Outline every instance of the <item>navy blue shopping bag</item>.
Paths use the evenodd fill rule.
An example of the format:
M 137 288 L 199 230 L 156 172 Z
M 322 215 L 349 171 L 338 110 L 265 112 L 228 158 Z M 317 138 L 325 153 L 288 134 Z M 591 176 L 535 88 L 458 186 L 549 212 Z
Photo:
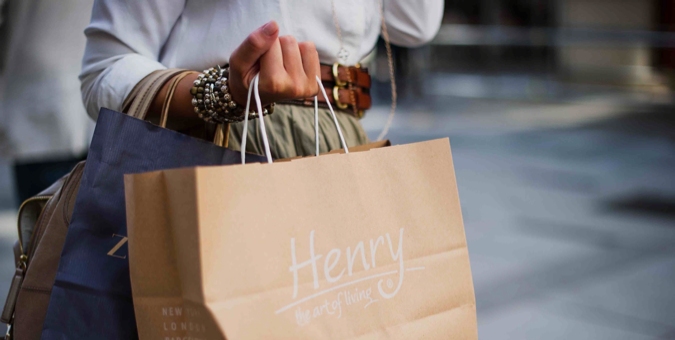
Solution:
M 88 156 L 63 250 L 42 334 L 42 339 L 137 339 L 137 334 L 130 282 L 126 239 L 126 224 L 123 175 L 164 169 L 205 165 L 239 164 L 241 160 L 240 153 L 219 147 L 208 142 L 190 137 L 108 109 L 101 109 Z M 265 157 L 249 155 L 247 162 L 263 162 Z

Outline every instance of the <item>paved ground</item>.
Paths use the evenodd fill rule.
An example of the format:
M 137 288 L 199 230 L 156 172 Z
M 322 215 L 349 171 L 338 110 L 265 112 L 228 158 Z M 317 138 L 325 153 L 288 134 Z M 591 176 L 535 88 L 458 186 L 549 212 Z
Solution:
M 404 109 L 389 137 L 398 144 L 450 135 L 464 217 L 476 292 L 480 339 L 652 339 L 675 338 L 675 220 L 675 118 L 668 106 L 655 105 L 653 98 L 629 98 L 600 96 L 555 103 L 529 103 L 472 99 L 433 99 L 416 109 Z M 386 108 L 374 113 L 365 123 L 368 129 L 375 132 L 383 120 Z
M 521 102 L 513 100 L 460 99 L 446 96 L 428 98 L 423 105 L 408 105 L 401 110 L 389 137 L 397 144 L 450 136 L 451 140 L 470 253 L 478 306 L 479 334 L 481 339 L 654 339 L 675 338 L 675 247 L 671 246 L 675 241 L 675 121 L 668 106 L 659 105 L 655 98 L 598 95 L 555 102 Z M 0 213 L 0 279 L 0 291 L 5 292 L 13 270 L 10 259 L 15 225 L 13 212 Z M 363 122 L 373 136 L 386 117 L 386 108 L 378 107 Z M 0 184 L 7 175 L 7 169 L 0 167 Z

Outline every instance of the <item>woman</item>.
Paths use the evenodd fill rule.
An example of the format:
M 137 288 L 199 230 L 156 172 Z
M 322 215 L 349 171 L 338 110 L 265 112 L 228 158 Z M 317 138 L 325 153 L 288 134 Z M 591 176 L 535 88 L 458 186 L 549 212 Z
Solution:
M 178 68 L 201 70 L 229 63 L 229 75 L 217 84 L 225 86 L 222 91 L 212 87 L 210 92 L 218 95 L 220 106 L 240 109 L 246 101 L 247 90 L 256 72 L 260 72 L 260 93 L 264 105 L 276 104 L 267 124 L 273 158 L 283 158 L 308 155 L 314 153 L 314 109 L 305 98 L 312 97 L 319 92 L 315 77 L 319 75 L 329 91 L 336 89 L 334 103 L 343 109 L 337 112 L 348 146 L 366 143 L 367 138 L 358 120 L 369 103 L 370 80 L 364 68 L 335 66 L 338 79 L 331 77 L 333 63 L 355 66 L 372 51 L 380 33 L 381 6 L 378 0 L 297 0 L 293 1 L 235 0 L 212 1 L 196 0 L 97 0 L 93 7 L 91 24 L 85 31 L 87 42 L 81 77 L 83 99 L 90 117 L 96 118 L 99 108 L 105 107 L 120 111 L 125 98 L 138 82 L 153 71 L 165 68 Z M 428 42 L 438 31 L 443 11 L 443 0 L 389 0 L 384 2 L 384 17 L 392 43 L 404 46 L 417 46 Z M 203 90 L 209 91 L 209 84 L 192 84 L 199 77 L 195 74 L 182 79 L 171 102 L 170 119 L 198 125 L 213 110 L 214 119 L 220 117 L 212 103 L 207 105 Z M 322 152 L 339 147 L 339 140 L 325 108 L 320 113 Z M 261 154 L 261 143 L 252 123 L 248 151 Z M 230 147 L 238 149 L 242 125 L 232 124 Z M 157 115 L 165 94 L 160 91 L 150 114 Z

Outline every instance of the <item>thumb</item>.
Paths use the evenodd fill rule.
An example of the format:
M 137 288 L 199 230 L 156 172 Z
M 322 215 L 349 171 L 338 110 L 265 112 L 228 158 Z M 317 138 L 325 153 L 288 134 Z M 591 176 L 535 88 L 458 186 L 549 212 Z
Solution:
M 260 57 L 267 52 L 278 37 L 279 31 L 279 25 L 273 20 L 252 32 L 232 54 L 230 60 L 231 67 L 236 67 L 242 74 L 254 67 Z

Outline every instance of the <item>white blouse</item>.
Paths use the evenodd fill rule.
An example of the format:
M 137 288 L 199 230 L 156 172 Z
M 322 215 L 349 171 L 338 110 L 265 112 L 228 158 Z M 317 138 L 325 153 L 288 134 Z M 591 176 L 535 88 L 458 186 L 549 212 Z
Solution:
M 199 70 L 227 62 L 231 53 L 252 31 L 272 19 L 279 23 L 281 35 L 294 35 L 298 41 L 314 41 L 322 63 L 337 63 L 341 48 L 333 18 L 331 0 L 96 0 L 93 8 L 91 22 L 85 31 L 87 42 L 80 79 L 83 99 L 89 115 L 96 119 L 100 106 L 120 111 L 124 98 L 143 77 L 156 70 L 166 68 L 181 68 Z M 392 44 L 411 47 L 421 45 L 431 40 L 438 31 L 443 13 L 444 0 L 383 0 L 385 10 L 385 19 Z M 374 47 L 380 33 L 380 13 L 377 0 L 333 0 L 342 35 L 342 46 L 347 52 L 346 64 L 353 65 L 369 54 Z

